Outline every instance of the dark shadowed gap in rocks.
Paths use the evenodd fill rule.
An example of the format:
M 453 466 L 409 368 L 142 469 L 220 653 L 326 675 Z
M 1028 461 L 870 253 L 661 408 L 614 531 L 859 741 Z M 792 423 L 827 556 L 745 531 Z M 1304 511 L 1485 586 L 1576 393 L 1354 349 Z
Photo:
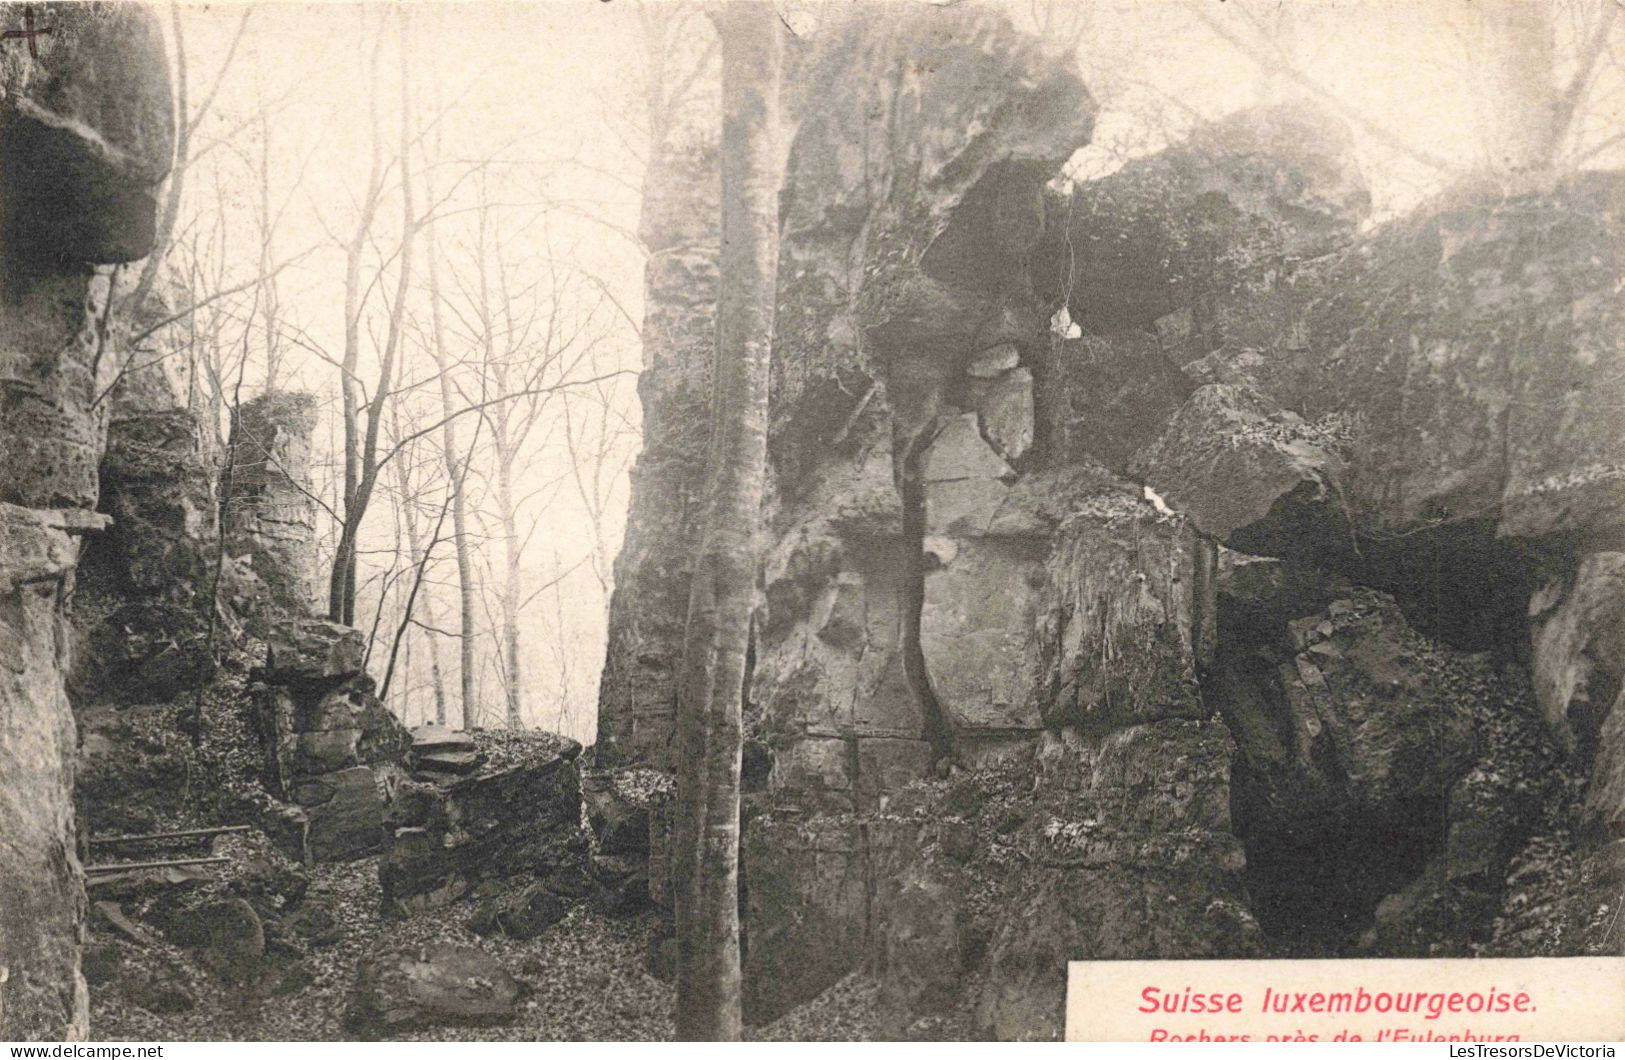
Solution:
M 1348 956 L 1371 925 L 1379 902 L 1415 881 L 1445 842 L 1446 805 L 1443 798 L 1409 800 L 1394 813 L 1378 817 L 1353 813 L 1337 795 L 1318 791 L 1304 792 L 1303 800 L 1324 799 L 1315 812 L 1298 814 L 1286 825 L 1273 801 L 1281 796 L 1276 786 L 1240 754 L 1231 768 L 1231 815 L 1234 831 L 1246 849 L 1246 875 L 1250 909 L 1283 957 Z M 1284 620 L 1317 612 L 1333 593 L 1321 587 L 1324 575 L 1299 572 L 1298 579 L 1308 587 L 1284 610 L 1255 606 L 1234 597 L 1219 597 L 1215 659 L 1203 690 L 1241 746 L 1258 735 L 1247 730 L 1264 711 L 1247 711 L 1246 705 L 1287 702 L 1279 671 L 1293 659 Z M 1272 738 L 1285 748 L 1295 740 L 1294 719 L 1283 713 L 1267 718 Z M 1347 783 L 1334 749 L 1322 746 L 1312 762 L 1340 783 Z
M 1261 562 L 1279 565 L 1274 595 L 1217 594 L 1217 652 L 1204 681 L 1204 698 L 1218 710 L 1238 745 L 1230 789 L 1233 829 L 1246 848 L 1250 908 L 1279 951 L 1286 956 L 1398 956 L 1382 933 L 1382 903 L 1445 893 L 1457 940 L 1486 937 L 1502 885 L 1500 872 L 1476 881 L 1457 875 L 1441 884 L 1437 868 L 1462 858 L 1461 822 L 1475 815 L 1498 821 L 1480 840 L 1520 844 L 1534 825 L 1529 814 L 1494 803 L 1479 811 L 1452 804 L 1473 788 L 1461 786 L 1485 762 L 1516 770 L 1494 732 L 1532 693 L 1524 614 L 1543 559 L 1495 541 L 1489 525 L 1464 524 L 1382 541 L 1363 540 L 1343 561 L 1320 568 L 1305 557 Z M 1371 776 L 1351 776 L 1347 763 L 1367 753 L 1338 739 L 1360 740 L 1361 710 L 1386 714 L 1390 726 L 1421 718 L 1447 726 L 1438 744 L 1419 738 L 1390 762 L 1410 776 L 1431 775 L 1437 783 L 1408 793 L 1391 792 L 1379 811 L 1358 794 L 1370 790 Z M 1361 659 L 1362 677 L 1303 650 L 1302 633 L 1355 602 L 1371 599 L 1373 588 L 1394 598 L 1380 636 L 1396 655 Z M 1304 742 L 1303 688 L 1290 689 L 1305 658 L 1322 662 L 1352 729 L 1314 728 L 1312 745 Z M 1363 646 L 1327 639 L 1328 657 Z M 1500 673 L 1486 685 L 1470 684 L 1471 673 Z
M 902 535 L 906 573 L 901 593 L 902 646 L 905 675 L 909 686 L 920 706 L 924 725 L 923 735 L 930 745 L 933 763 L 952 754 L 952 732 L 944 711 L 933 689 L 921 641 L 921 624 L 925 598 L 925 578 L 934 559 L 927 554 L 925 544 L 926 512 L 925 491 L 919 468 L 919 459 L 932 435 L 925 431 L 903 450 L 898 477 L 898 487 L 902 509 Z
M 1496 538 L 1496 516 L 1444 524 L 1391 535 L 1363 534 L 1346 570 L 1351 580 L 1392 594 L 1415 628 L 1459 650 L 1505 652 L 1516 658 L 1527 657 L 1526 605 L 1535 581 L 1535 563 L 1527 553 Z
M 1278 944 L 1284 957 L 1351 956 L 1362 935 L 1371 928 L 1379 902 L 1419 879 L 1429 861 L 1440 851 L 1445 840 L 1444 801 L 1418 801 L 1399 813 L 1379 821 L 1373 819 L 1342 821 L 1334 834 L 1314 835 L 1275 834 L 1249 835 L 1238 825 L 1247 853 L 1247 880 L 1251 910 L 1268 936 Z M 1234 777 L 1233 799 L 1245 801 L 1246 778 Z

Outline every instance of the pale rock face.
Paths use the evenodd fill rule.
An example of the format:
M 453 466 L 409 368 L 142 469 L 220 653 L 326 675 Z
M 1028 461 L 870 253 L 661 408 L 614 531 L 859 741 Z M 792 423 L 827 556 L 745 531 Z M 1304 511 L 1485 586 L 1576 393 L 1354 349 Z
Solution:
M 977 405 L 978 425 L 983 435 L 995 451 L 1008 462 L 1019 461 L 1033 445 L 1034 436 L 1033 378 L 1030 371 L 1018 367 L 997 378 Z
M 1039 598 L 1035 585 L 1042 580 L 1042 553 L 1029 546 L 980 538 L 962 540 L 955 561 L 926 576 L 924 601 L 920 618 L 920 642 L 933 690 L 955 726 L 964 729 L 1036 729 L 1041 723 L 1029 690 L 1034 678 L 1028 647 L 1036 629 Z
M 316 507 L 310 479 L 311 439 L 315 424 L 315 401 L 309 394 L 275 391 L 259 395 L 238 409 L 232 423 L 232 495 L 228 500 L 224 533 L 229 554 L 246 557 L 254 572 L 269 591 L 270 603 L 277 613 L 296 619 L 315 610 L 314 536 Z
M 949 482 L 971 479 L 999 479 L 1013 476 L 1014 472 L 983 438 L 976 413 L 963 413 L 946 420 L 940 432 L 926 450 L 921 462 L 921 477 L 926 483 Z
M 106 524 L 94 511 L 98 497 L 97 469 L 105 442 L 106 409 L 95 400 L 116 374 L 124 352 L 98 340 L 94 320 L 109 286 L 94 266 L 139 259 L 152 249 L 157 188 L 170 167 L 173 121 L 161 33 L 149 10 L 135 5 L 36 4 L 34 16 L 54 31 L 38 40 L 38 60 L 18 46 L 0 49 L 0 343 L 0 637 L 7 663 L 0 666 L 0 812 L 6 839 L 0 851 L 0 965 L 4 965 L 0 1036 L 15 1040 L 82 1038 L 87 1032 L 87 992 L 78 967 L 84 901 L 75 849 L 72 797 L 74 724 L 64 685 L 70 648 L 64 616 L 79 552 L 78 535 Z M 0 16 L 7 27 L 20 23 L 23 5 L 4 4 Z

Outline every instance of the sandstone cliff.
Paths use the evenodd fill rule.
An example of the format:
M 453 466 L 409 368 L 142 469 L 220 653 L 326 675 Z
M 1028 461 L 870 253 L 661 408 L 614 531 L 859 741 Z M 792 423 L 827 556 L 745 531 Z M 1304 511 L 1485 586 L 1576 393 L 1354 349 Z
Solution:
M 1305 104 L 1237 114 L 1111 175 L 1061 192 L 1049 183 L 1089 134 L 1093 105 L 1071 69 L 985 11 L 856 17 L 801 44 L 786 103 L 797 119 L 785 183 L 767 511 L 749 696 L 745 841 L 747 1019 L 769 1020 L 859 968 L 880 975 L 895 1032 L 1057 1036 L 1066 959 L 1093 957 L 1615 952 L 1595 914 L 1621 875 L 1620 532 L 1621 179 L 1581 175 L 1512 197 L 1470 186 L 1366 233 L 1368 194 L 1337 119 Z M 678 482 L 699 473 L 715 247 L 689 213 L 670 212 L 650 263 L 649 319 L 682 321 L 654 334 L 644 408 L 662 432 L 642 458 L 617 591 L 642 602 L 612 614 L 598 760 L 666 765 L 690 536 Z M 1543 935 L 1521 911 L 1557 893 L 1565 931 Z M 662 192 L 704 211 L 709 166 Z M 1063 304 L 1082 335 L 1055 334 L 1048 323 Z M 651 885 L 661 902 L 658 812 Z
M 169 169 L 172 150 L 172 114 L 162 41 L 156 23 L 144 8 L 120 5 L 42 4 L 35 11 L 53 33 L 38 40 L 38 60 L 19 47 L 0 51 L 0 465 L 7 470 L 0 488 L 0 784 L 0 820 L 7 822 L 0 850 L 0 992 L 0 1035 L 11 1039 L 83 1037 L 87 1027 L 86 989 L 78 967 L 84 900 L 75 848 L 72 789 L 75 729 L 63 682 L 70 654 L 65 616 L 82 535 L 106 524 L 95 511 L 108 408 L 101 399 L 123 359 L 105 325 L 111 278 L 103 265 L 140 259 L 152 248 L 157 187 Z M 0 7 L 7 26 L 21 20 L 21 4 Z

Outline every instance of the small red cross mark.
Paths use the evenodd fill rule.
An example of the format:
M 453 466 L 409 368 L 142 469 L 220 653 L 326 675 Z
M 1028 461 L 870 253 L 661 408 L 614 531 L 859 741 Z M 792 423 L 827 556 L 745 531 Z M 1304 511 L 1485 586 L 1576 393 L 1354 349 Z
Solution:
M 24 28 L 20 30 L 7 30 L 0 34 L 0 41 L 25 38 L 31 58 L 38 59 L 38 53 L 35 41 L 36 36 L 51 34 L 53 29 L 47 27 L 38 29 L 34 28 L 34 13 L 30 4 L 24 6 Z

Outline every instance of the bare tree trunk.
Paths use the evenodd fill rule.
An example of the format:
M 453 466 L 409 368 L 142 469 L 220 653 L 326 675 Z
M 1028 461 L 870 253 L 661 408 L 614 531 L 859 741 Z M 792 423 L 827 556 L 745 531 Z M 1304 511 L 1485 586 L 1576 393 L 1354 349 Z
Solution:
M 524 728 L 524 692 L 520 645 L 519 614 L 521 587 L 520 545 L 512 491 L 512 465 L 515 455 L 500 430 L 496 439 L 497 455 L 497 494 L 504 543 L 505 581 L 502 600 L 503 640 L 506 675 L 507 728 L 517 731 Z M 498 417 L 492 419 L 500 426 Z
M 397 479 L 401 498 L 401 511 L 406 530 L 411 566 L 416 570 L 426 565 L 426 558 L 421 547 L 414 496 L 409 487 L 406 465 L 404 461 L 396 464 Z M 442 673 L 437 635 L 430 631 L 427 635 L 436 724 L 445 725 L 447 713 L 446 692 Z M 432 595 L 425 595 L 422 607 L 427 624 L 432 627 L 438 625 Z M 402 619 L 402 630 L 406 629 L 411 618 L 409 608 Z M 406 666 L 410 674 L 410 644 L 408 640 Z
M 357 374 L 360 360 L 360 318 L 363 304 L 361 266 L 382 191 L 382 167 L 377 104 L 377 66 L 381 39 L 372 52 L 369 70 L 369 102 L 372 136 L 371 161 L 365 197 L 355 232 L 346 248 L 344 350 L 340 368 L 341 414 L 344 432 L 344 469 L 342 491 L 342 527 L 336 549 L 329 585 L 329 619 L 341 622 L 353 621 L 354 571 L 353 533 L 361 514 L 355 511 L 361 478 L 361 458 L 360 399 Z M 348 618 L 345 604 L 350 601 Z
M 401 99 L 400 158 L 403 227 L 396 295 L 392 305 L 376 386 L 367 407 L 367 425 L 357 453 L 355 417 L 360 410 L 346 402 L 346 484 L 348 488 L 355 471 L 353 464 L 359 460 L 359 475 L 347 491 L 344 518 L 329 588 L 329 620 L 354 625 L 357 581 L 357 539 L 379 474 L 378 441 L 385 406 L 391 394 L 411 277 L 413 245 L 417 223 L 412 185 L 409 33 L 408 8 L 398 10 L 401 48 L 400 94 Z M 345 373 L 346 386 L 353 386 L 352 373 Z M 359 325 L 354 317 L 347 324 L 353 328 Z
M 1481 50 L 1479 64 L 1488 113 L 1488 148 L 1490 165 L 1499 172 L 1516 173 L 1546 168 L 1554 163 L 1560 139 L 1558 87 L 1555 80 L 1555 10 L 1551 0 L 1475 0 L 1473 8 L 1479 21 Z
M 771 3 L 742 1 L 719 6 L 712 15 L 722 44 L 721 244 L 712 430 L 702 539 L 693 574 L 677 720 L 676 922 L 678 949 L 676 1030 L 679 1040 L 739 1040 L 742 1029 L 738 902 L 739 800 L 742 694 L 756 575 L 756 534 L 765 482 L 769 360 L 773 325 L 778 238 L 778 87 L 781 43 Z
M 460 454 L 450 373 L 450 366 L 445 337 L 435 224 L 431 221 L 426 230 L 433 355 L 435 361 L 444 423 L 441 432 L 442 459 L 447 471 L 452 492 L 453 545 L 458 575 L 460 630 L 460 690 L 462 727 L 466 730 L 474 727 L 474 711 L 478 698 L 475 653 L 475 582 L 469 543 L 466 495 L 466 462 Z M 425 167 L 426 197 L 431 206 L 437 201 L 434 184 L 434 168 L 432 164 Z

